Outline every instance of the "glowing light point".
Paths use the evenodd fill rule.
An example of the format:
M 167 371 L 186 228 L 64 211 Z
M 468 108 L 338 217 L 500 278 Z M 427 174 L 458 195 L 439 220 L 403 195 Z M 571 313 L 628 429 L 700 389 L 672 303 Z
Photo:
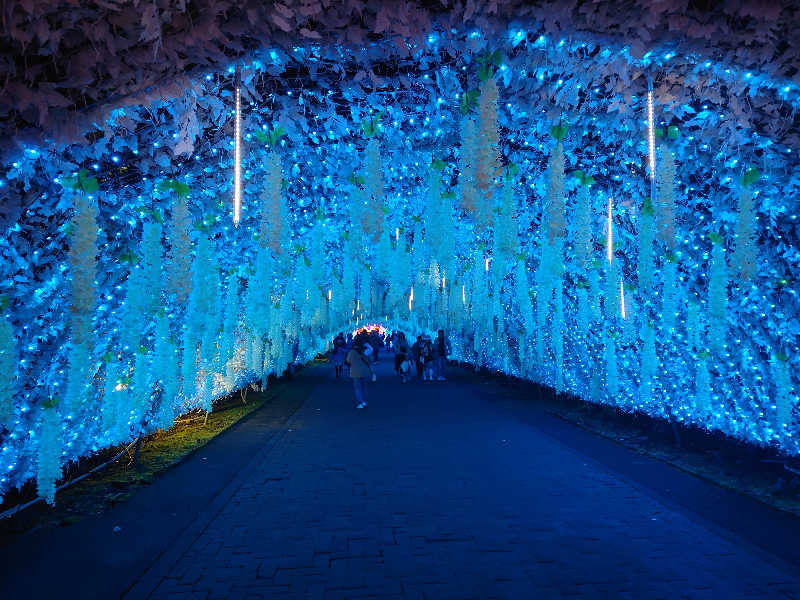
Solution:
M 626 318 L 625 300 L 624 293 L 624 287 L 622 277 L 620 280 L 620 300 L 621 316 L 624 321 Z

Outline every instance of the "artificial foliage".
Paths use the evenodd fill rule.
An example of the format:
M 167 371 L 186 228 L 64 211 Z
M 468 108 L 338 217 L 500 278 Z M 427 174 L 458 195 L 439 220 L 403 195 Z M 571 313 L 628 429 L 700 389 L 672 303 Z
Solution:
M 800 101 L 797 45 L 773 43 L 796 29 L 796 12 L 788 2 L 748 13 L 732 5 L 713 11 L 644 2 L 536 5 L 515 1 L 456 3 L 449 13 L 430 3 L 365 2 L 249 4 L 231 0 L 206 0 L 190 8 L 209 19 L 188 18 L 186 3 L 157 3 L 142 16 L 134 6 L 86 5 L 76 21 L 52 0 L 19 5 L 3 36 L 15 51 L 0 59 L 25 78 L 10 82 L 1 100 L 3 118 L 0 235 L 0 494 L 35 478 L 50 501 L 62 464 L 163 427 L 191 408 L 210 408 L 221 395 L 260 382 L 325 349 L 334 333 L 373 321 L 414 334 L 446 328 L 457 360 L 531 379 L 584 399 L 691 424 L 794 455 L 800 453 L 797 412 L 800 258 L 796 252 L 799 136 L 793 119 Z M 238 227 L 233 225 L 234 88 L 240 72 L 242 211 Z M 654 81 L 656 181 L 649 178 L 646 80 Z M 114 10 L 116 35 L 102 25 Z
M 13 428 L 15 413 L 16 378 L 17 362 L 18 362 L 15 339 L 11 323 L 4 317 L 0 317 L 0 426 L 11 432 Z

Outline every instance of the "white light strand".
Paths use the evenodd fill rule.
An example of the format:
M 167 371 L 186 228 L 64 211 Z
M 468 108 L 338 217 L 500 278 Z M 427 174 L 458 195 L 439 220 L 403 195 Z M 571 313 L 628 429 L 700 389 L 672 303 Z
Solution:
M 655 145 L 654 122 L 653 95 L 652 90 L 649 90 L 647 96 L 647 109 L 648 131 L 648 151 L 649 159 L 650 177 L 652 181 L 655 177 Z
M 612 229 L 613 225 L 612 214 L 612 198 L 609 196 L 608 205 L 607 230 L 607 257 L 610 265 L 613 258 L 613 234 Z
M 239 70 L 237 66 L 235 98 L 234 147 L 234 212 L 233 219 L 234 225 L 238 227 L 241 213 L 241 108 L 239 78 Z
M 624 321 L 626 318 L 626 313 L 625 304 L 624 289 L 623 280 L 624 279 L 620 278 L 620 300 L 621 316 Z

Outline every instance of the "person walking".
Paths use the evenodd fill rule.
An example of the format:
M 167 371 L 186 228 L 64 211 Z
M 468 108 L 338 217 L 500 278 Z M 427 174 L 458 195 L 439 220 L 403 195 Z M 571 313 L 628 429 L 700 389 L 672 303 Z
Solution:
M 423 380 L 433 381 L 434 375 L 434 367 L 435 359 L 433 347 L 430 339 L 427 335 L 423 337 L 420 351 L 421 361 L 423 365 Z
M 369 343 L 371 346 L 373 351 L 372 356 L 373 362 L 377 363 L 379 351 L 383 343 L 383 341 L 378 331 L 374 329 L 369 335 Z
M 409 369 L 409 365 L 407 364 L 410 351 L 407 341 L 403 332 L 400 332 L 396 335 L 394 344 L 395 348 L 395 370 L 397 374 L 401 376 L 401 382 L 406 383 L 410 376 Z
M 353 380 L 356 405 L 357 410 L 367 407 L 367 383 L 368 379 L 374 379 L 371 363 L 364 354 L 364 350 L 365 342 L 357 338 L 352 347 L 345 360 L 345 364 L 348 364 L 350 369 L 350 376 Z
M 411 348 L 412 355 L 415 363 L 417 377 L 422 376 L 423 372 L 423 364 L 421 360 L 421 351 L 423 343 L 422 336 L 423 335 L 419 334 Z
M 437 380 L 443 381 L 446 380 L 445 371 L 448 357 L 451 351 L 450 341 L 444 336 L 444 330 L 440 329 L 437 334 L 437 337 L 434 343 L 434 352 L 437 364 Z
M 341 377 L 343 373 L 344 360 L 345 360 L 347 354 L 346 341 L 343 333 L 341 332 L 333 339 L 333 345 L 334 349 L 333 354 L 333 359 L 335 367 L 335 375 L 337 379 Z

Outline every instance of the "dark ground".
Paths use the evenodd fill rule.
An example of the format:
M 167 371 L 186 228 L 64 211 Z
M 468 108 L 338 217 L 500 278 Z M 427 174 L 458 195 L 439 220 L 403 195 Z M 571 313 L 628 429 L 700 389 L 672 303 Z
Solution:
M 121 505 L 68 527 L 35 531 L 0 549 L 0 596 L 44 598 L 282 598 L 800 598 L 800 520 L 613 443 L 549 415 L 515 391 L 484 383 L 471 373 L 455 369 L 449 382 L 398 383 L 386 357 L 378 367 L 379 381 L 370 385 L 370 406 L 362 412 L 353 409 L 350 381 L 336 381 L 328 364 L 306 368 L 270 402 Z

